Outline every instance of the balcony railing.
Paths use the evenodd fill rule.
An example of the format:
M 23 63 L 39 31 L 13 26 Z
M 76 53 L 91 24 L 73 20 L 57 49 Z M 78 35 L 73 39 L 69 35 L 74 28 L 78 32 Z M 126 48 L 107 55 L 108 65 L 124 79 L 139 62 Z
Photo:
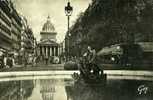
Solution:
M 6 35 L 11 35 L 11 32 L 5 25 L 1 24 L 0 26 L 1 30 L 6 34 L 4 35 L 8 34 Z

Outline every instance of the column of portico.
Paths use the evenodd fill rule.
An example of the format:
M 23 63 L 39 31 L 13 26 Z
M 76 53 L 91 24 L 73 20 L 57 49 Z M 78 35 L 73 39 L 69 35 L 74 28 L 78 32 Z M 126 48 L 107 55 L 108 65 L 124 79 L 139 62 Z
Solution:
M 48 49 L 46 45 L 46 56 L 48 56 Z
M 56 45 L 54 48 L 55 51 L 54 52 L 55 56 L 57 56 L 56 53 Z
M 63 52 L 63 47 L 61 45 L 60 50 L 60 54 L 64 53 Z
M 42 47 L 42 55 L 46 54 L 45 53 L 45 49 L 43 45 Z
M 54 45 L 53 49 L 54 47 L 54 56 L 56 56 L 56 47 Z
M 52 45 L 50 48 L 50 56 L 52 56 Z
M 58 46 L 56 46 L 56 56 L 58 56 Z
M 59 56 L 59 45 L 57 48 L 57 56 Z
M 56 57 L 56 46 L 54 46 L 54 54 Z
M 60 52 L 60 46 L 58 46 L 58 57 L 61 53 Z

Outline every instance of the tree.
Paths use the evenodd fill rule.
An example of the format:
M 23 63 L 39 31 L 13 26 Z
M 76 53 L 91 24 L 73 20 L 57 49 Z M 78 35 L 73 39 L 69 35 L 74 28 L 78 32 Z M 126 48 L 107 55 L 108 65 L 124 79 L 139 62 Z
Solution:
M 100 50 L 102 47 L 124 42 L 129 43 L 133 43 L 136 39 L 138 43 L 139 42 L 153 41 L 153 19 L 152 21 L 153 15 L 153 0 L 93 0 L 93 1 L 86 10 L 83 15 L 77 19 L 81 19 L 82 20 L 77 20 L 74 26 L 77 26 L 72 29 L 72 31 L 76 35 L 76 37 L 78 32 L 73 30 L 77 30 L 79 29 L 79 32 L 84 36 L 90 37 L 86 39 L 83 38 L 82 41 L 86 41 L 88 45 L 89 44 L 96 48 L 96 50 Z M 139 38 L 136 38 L 137 34 L 140 34 Z M 80 31 L 79 26 L 80 27 L 81 25 L 82 29 Z

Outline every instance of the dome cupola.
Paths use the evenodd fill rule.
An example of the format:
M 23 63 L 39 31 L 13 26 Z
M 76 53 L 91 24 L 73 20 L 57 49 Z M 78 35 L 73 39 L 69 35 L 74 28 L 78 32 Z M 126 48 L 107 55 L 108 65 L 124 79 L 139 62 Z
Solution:
M 51 22 L 50 20 L 50 16 L 48 16 L 47 19 L 46 24 L 45 22 L 42 28 L 42 31 L 47 32 L 55 32 L 55 30 L 54 26 Z
M 55 29 L 53 24 L 51 23 L 50 18 L 48 15 L 47 20 L 44 24 L 42 28 L 42 31 L 40 32 L 41 38 L 40 40 L 42 41 L 45 40 L 49 40 L 56 41 L 56 38 L 57 32 L 55 32 Z

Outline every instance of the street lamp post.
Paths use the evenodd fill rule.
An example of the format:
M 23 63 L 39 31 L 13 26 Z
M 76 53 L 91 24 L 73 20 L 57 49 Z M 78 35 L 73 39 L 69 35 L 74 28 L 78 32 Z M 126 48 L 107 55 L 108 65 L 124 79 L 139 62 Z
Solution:
M 69 0 L 66 7 L 65 5 L 65 13 L 67 17 L 68 21 L 68 39 L 67 48 L 68 46 L 67 50 L 68 56 L 68 61 L 69 59 L 69 38 L 71 34 L 70 33 L 69 29 L 70 23 L 69 25 L 70 17 L 71 16 L 73 11 L 73 7 L 71 6 Z

